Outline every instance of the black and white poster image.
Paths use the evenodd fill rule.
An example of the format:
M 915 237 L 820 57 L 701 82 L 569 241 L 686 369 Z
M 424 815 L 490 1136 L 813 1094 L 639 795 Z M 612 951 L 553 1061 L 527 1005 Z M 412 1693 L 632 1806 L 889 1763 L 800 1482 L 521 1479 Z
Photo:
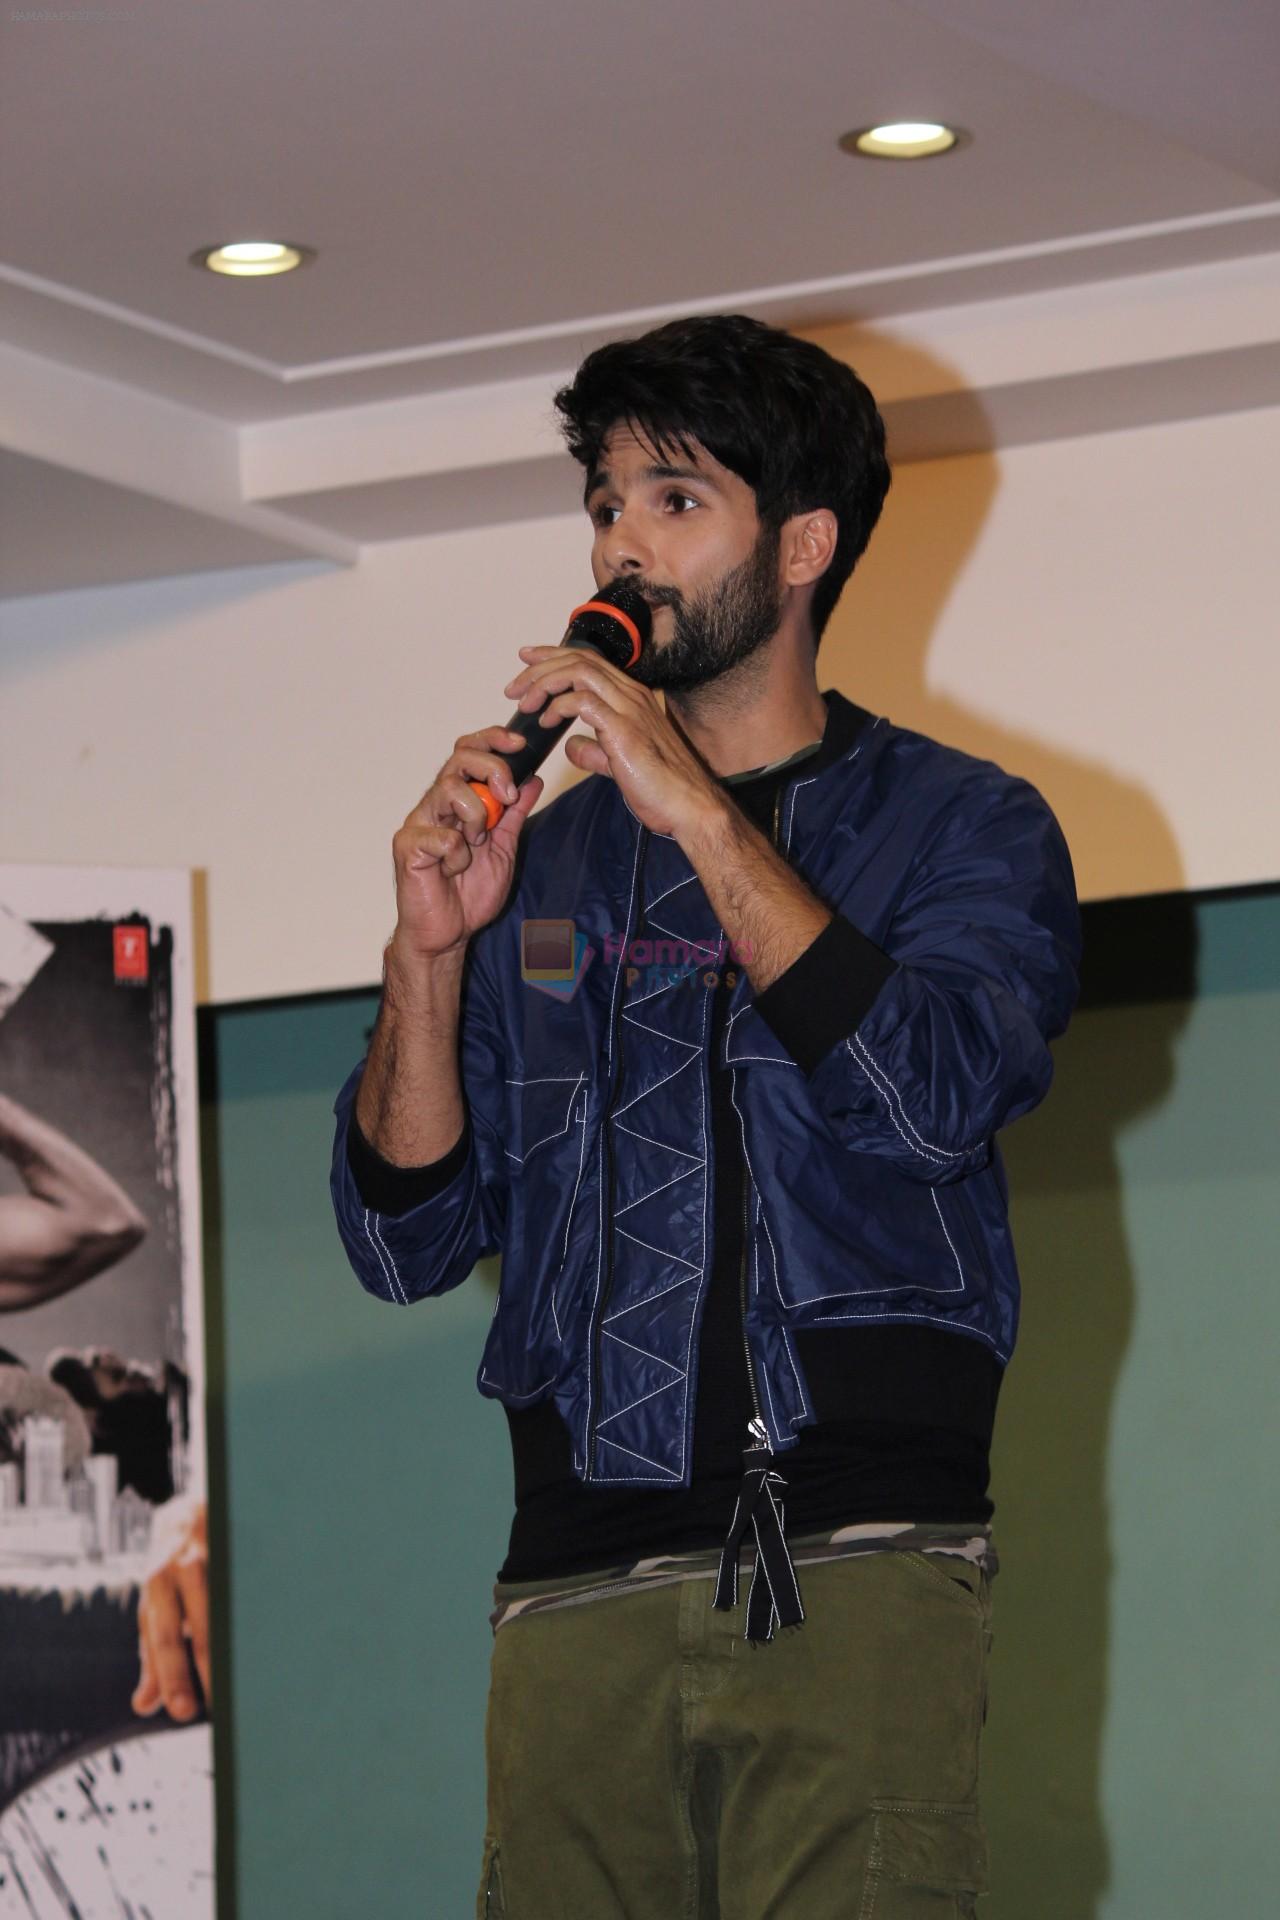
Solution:
M 43 1920 L 212 1920 L 214 1902 L 202 1303 L 190 891 L 187 873 L 0 866 L 0 1917 Z

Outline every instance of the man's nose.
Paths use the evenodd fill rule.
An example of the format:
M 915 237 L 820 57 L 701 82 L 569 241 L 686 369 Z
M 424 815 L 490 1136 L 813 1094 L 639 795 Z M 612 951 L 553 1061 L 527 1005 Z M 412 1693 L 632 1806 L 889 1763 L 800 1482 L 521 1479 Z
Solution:
M 634 515 L 629 516 L 623 511 L 608 529 L 601 550 L 601 557 L 610 574 L 616 577 L 647 572 L 652 567 L 653 555 L 651 546 L 644 536 Z

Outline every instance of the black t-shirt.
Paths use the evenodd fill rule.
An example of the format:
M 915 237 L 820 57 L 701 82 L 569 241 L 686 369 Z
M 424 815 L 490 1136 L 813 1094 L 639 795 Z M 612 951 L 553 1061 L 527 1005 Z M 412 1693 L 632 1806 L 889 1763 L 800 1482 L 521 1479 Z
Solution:
M 698 1341 L 690 1487 L 650 1490 L 584 1484 L 573 1472 L 570 1438 L 552 1402 L 507 1411 L 513 1454 L 516 1508 L 502 1581 L 549 1578 L 662 1554 L 718 1548 L 727 1534 L 741 1480 L 751 1406 L 743 1332 L 740 1275 L 744 1244 L 744 1160 L 738 1120 L 730 1099 L 731 1070 L 714 1065 L 732 986 L 732 966 L 721 968 L 718 986 L 682 985 L 680 991 L 712 991 L 711 1100 L 715 1178 L 713 1255 Z M 792 1334 L 817 1421 L 800 1431 L 797 1446 L 778 1454 L 789 1536 L 873 1520 L 986 1522 L 994 1511 L 987 1494 L 990 1443 L 1002 1369 L 992 1354 L 972 1338 L 928 1326 L 862 1324 Z M 768 836 L 777 795 L 795 775 L 795 755 L 786 764 L 729 782 L 735 803 Z

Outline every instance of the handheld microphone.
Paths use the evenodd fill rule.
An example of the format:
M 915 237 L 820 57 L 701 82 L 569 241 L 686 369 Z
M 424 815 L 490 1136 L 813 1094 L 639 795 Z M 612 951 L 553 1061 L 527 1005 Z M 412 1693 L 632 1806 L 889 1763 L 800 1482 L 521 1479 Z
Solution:
M 561 645 L 594 652 L 625 672 L 637 664 L 651 635 L 651 609 L 638 590 L 616 580 L 573 611 Z M 507 762 L 516 787 L 546 759 L 572 722 L 568 717 L 552 728 L 540 726 L 543 707 L 528 713 L 517 708 L 505 726 L 526 740 L 524 748 L 496 751 Z M 487 828 L 493 829 L 506 808 L 487 783 L 470 780 L 469 784 L 485 805 Z

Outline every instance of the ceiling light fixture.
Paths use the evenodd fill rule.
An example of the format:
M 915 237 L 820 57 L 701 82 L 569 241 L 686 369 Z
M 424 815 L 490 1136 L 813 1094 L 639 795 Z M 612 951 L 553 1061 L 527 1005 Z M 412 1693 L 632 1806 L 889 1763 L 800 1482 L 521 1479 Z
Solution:
M 968 137 L 956 129 L 932 122 L 895 122 L 851 131 L 840 138 L 838 145 L 847 153 L 879 158 L 900 159 L 919 159 L 946 152 L 966 143 Z
M 286 273 L 311 263 L 316 257 L 314 250 L 297 244 L 265 241 L 245 241 L 224 244 L 199 250 L 190 256 L 191 264 L 225 275 L 236 277 L 260 277 Z

